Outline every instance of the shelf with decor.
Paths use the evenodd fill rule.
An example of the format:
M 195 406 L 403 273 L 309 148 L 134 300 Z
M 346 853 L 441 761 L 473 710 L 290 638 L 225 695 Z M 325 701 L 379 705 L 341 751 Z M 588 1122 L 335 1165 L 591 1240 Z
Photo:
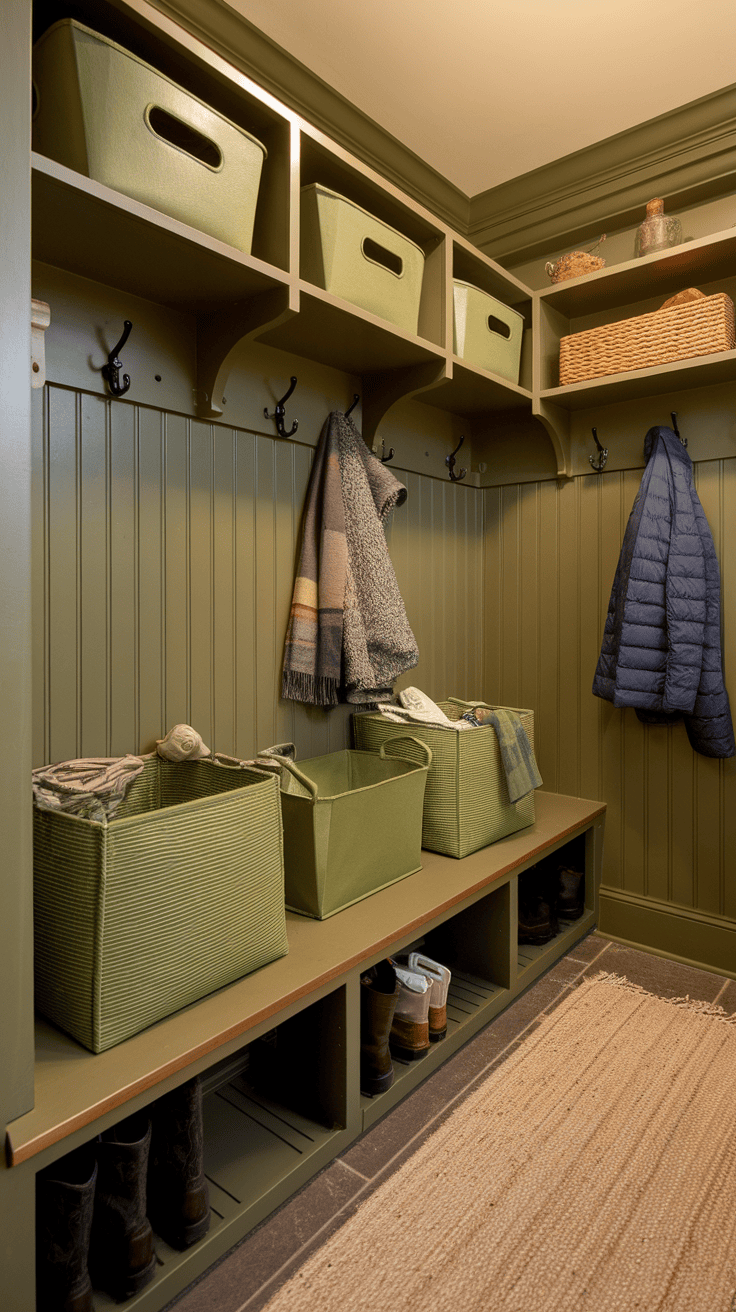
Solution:
M 561 283 L 534 294 L 534 413 L 541 418 L 564 461 L 569 459 L 570 411 L 627 401 L 688 388 L 704 387 L 736 380 L 736 359 L 731 302 L 736 296 L 736 237 L 732 229 Z M 668 308 L 666 302 L 693 288 L 701 299 Z M 613 360 L 619 351 L 621 367 L 616 371 L 602 372 L 606 355 Z M 568 364 L 562 384 L 560 359 L 563 338 Z M 575 336 L 609 328 L 611 332 L 597 331 L 597 341 Z M 642 351 L 642 367 L 630 367 L 637 351 Z M 696 350 L 680 359 L 666 358 L 671 341 L 672 355 Z M 592 376 L 573 377 L 576 371 L 583 374 L 588 367 Z M 662 314 L 660 332 L 657 319 L 643 317 Z M 614 340 L 614 326 L 622 325 Z

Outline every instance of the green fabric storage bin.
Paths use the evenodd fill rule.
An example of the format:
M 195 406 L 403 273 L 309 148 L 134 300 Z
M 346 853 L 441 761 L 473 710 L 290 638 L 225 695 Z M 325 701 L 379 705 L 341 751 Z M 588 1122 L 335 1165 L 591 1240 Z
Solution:
M 418 245 L 349 199 L 319 184 L 311 184 L 301 189 L 301 276 L 339 297 L 394 324 L 412 335 L 417 335 L 424 265 L 424 253 Z
M 33 124 L 33 149 L 74 170 L 207 233 L 246 253 L 250 253 L 261 171 L 267 150 L 257 139 L 119 45 L 71 19 L 63 19 L 50 27 L 33 48 L 33 77 L 37 103 Z
M 419 724 L 404 725 L 391 722 L 379 713 L 368 712 L 352 716 L 356 747 L 376 751 L 397 737 L 404 737 L 409 727 L 413 736 L 432 749 L 432 761 L 428 773 L 424 804 L 422 847 L 459 859 L 535 822 L 534 792 L 514 805 L 509 799 L 497 736 L 492 726 L 483 726 L 464 732 L 432 728 Z M 451 699 L 437 704 L 450 719 L 457 720 L 467 708 L 486 704 L 479 701 L 467 702 Z M 505 707 L 519 716 L 533 748 L 534 719 L 532 710 Z M 407 755 L 415 754 L 410 747 L 405 750 Z
M 175 763 L 153 756 L 130 787 L 114 817 L 106 824 L 57 811 L 34 809 L 34 901 L 36 1009 L 93 1052 L 102 1052 L 168 1015 L 288 952 L 285 921 L 281 811 L 277 778 L 265 772 L 203 760 Z
M 320 920 L 421 869 L 421 838 L 424 791 L 432 751 L 417 739 L 409 740 L 403 732 L 401 751 L 408 742 L 418 763 L 386 753 L 383 745 L 378 753 L 347 750 L 309 759 L 297 766 L 294 762 L 276 755 L 283 768 L 281 779 L 286 902 L 289 909 Z
M 454 317 L 454 353 L 470 363 L 518 384 L 524 320 L 521 314 L 472 284 L 456 279 L 453 283 Z

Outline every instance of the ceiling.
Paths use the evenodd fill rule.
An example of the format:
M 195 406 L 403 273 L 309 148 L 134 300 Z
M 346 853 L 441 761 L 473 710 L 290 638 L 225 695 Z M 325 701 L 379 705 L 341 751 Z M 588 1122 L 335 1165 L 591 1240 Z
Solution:
M 731 0 L 503 0 L 266 0 L 229 0 L 230 6 L 403 143 L 469 197 L 735 82 L 736 4 Z

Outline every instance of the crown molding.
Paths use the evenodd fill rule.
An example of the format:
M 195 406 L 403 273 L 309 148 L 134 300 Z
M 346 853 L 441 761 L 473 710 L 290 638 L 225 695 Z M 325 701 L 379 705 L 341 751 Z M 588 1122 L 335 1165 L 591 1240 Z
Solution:
M 674 209 L 736 189 L 736 83 L 472 197 L 468 238 L 493 258 L 502 261 L 533 259 L 568 240 L 578 242 L 599 231 L 601 226 L 623 227 L 639 220 L 642 207 L 652 196 L 662 196 Z
M 184 28 L 289 108 L 324 133 L 461 234 L 467 234 L 470 198 L 419 157 L 222 0 L 149 0 L 153 7 Z

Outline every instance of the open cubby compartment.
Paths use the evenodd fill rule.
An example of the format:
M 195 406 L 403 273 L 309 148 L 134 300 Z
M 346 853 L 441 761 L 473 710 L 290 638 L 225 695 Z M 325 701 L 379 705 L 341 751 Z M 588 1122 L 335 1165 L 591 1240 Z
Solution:
M 456 239 L 452 243 L 452 277 L 475 286 L 522 315 L 524 320 L 518 386 L 530 396 L 532 385 L 532 298 L 529 292 L 510 275 L 493 261 L 470 249 L 468 245 Z M 455 356 L 455 367 L 475 368 Z M 509 379 L 499 380 L 508 386 Z
M 519 887 L 525 876 L 538 875 L 553 880 L 558 866 L 566 866 L 583 873 L 584 883 L 584 912 L 577 920 L 558 917 L 558 932 L 545 944 L 516 943 L 516 985 L 523 989 L 593 928 L 597 921 L 598 892 L 595 871 L 594 830 L 576 836 L 545 855 L 538 862 L 519 874 L 514 881 L 514 891 L 518 908 Z
M 135 9 L 112 0 L 35 0 L 33 41 L 61 18 L 72 18 L 127 49 L 261 142 L 268 152 L 261 173 L 251 254 L 258 260 L 288 272 L 291 243 L 291 126 L 288 117 L 279 113 L 272 98 L 258 93 L 258 88 L 240 72 L 181 29 L 169 29 L 154 26 Z M 118 255 L 109 256 L 113 269 Z M 111 250 L 116 249 L 111 235 L 108 243 Z M 188 274 L 180 279 L 185 287 L 188 282 Z
M 509 928 L 512 910 L 511 882 L 504 881 L 463 909 L 396 950 L 403 955 L 416 950 L 448 967 L 452 974 L 447 1001 L 447 1032 L 444 1038 L 433 1044 L 423 1058 L 409 1062 L 393 1057 L 394 1081 L 389 1091 L 374 1097 L 361 1095 L 364 1129 L 372 1124 L 430 1074 L 508 1004 L 512 968 Z
M 204 1104 L 205 1132 L 205 1168 L 212 1187 L 213 1201 L 226 1219 L 231 1212 L 248 1217 L 248 1226 L 268 1212 L 335 1154 L 335 1139 L 345 1138 L 350 1116 L 347 1082 L 347 1055 L 350 1043 L 346 997 L 348 988 L 344 984 L 285 1020 L 253 1042 L 242 1053 L 242 1060 L 232 1059 L 216 1071 L 209 1073 Z
M 419 246 L 425 253 L 417 337 L 443 350 L 447 348 L 445 305 L 445 234 L 428 213 L 405 202 L 393 188 L 367 169 L 360 170 L 353 166 L 349 156 L 337 146 L 328 145 L 322 135 L 305 127 L 301 131 L 301 187 L 320 184 L 357 205 Z M 402 330 L 385 320 L 390 331 L 401 335 Z M 330 295 L 319 288 L 320 298 Z M 356 306 L 356 314 L 366 313 Z
M 712 247 L 692 242 L 693 249 L 677 248 L 667 256 L 652 256 L 562 284 L 539 294 L 539 360 L 541 397 L 569 409 L 585 408 L 593 404 L 619 401 L 689 386 L 699 386 L 736 379 L 736 351 L 694 357 L 622 373 L 598 377 L 565 386 L 559 385 L 559 353 L 561 337 L 658 311 L 669 297 L 693 285 L 707 297 L 723 291 L 736 300 L 736 277 L 733 272 L 736 253 L 736 239 L 728 233 Z

